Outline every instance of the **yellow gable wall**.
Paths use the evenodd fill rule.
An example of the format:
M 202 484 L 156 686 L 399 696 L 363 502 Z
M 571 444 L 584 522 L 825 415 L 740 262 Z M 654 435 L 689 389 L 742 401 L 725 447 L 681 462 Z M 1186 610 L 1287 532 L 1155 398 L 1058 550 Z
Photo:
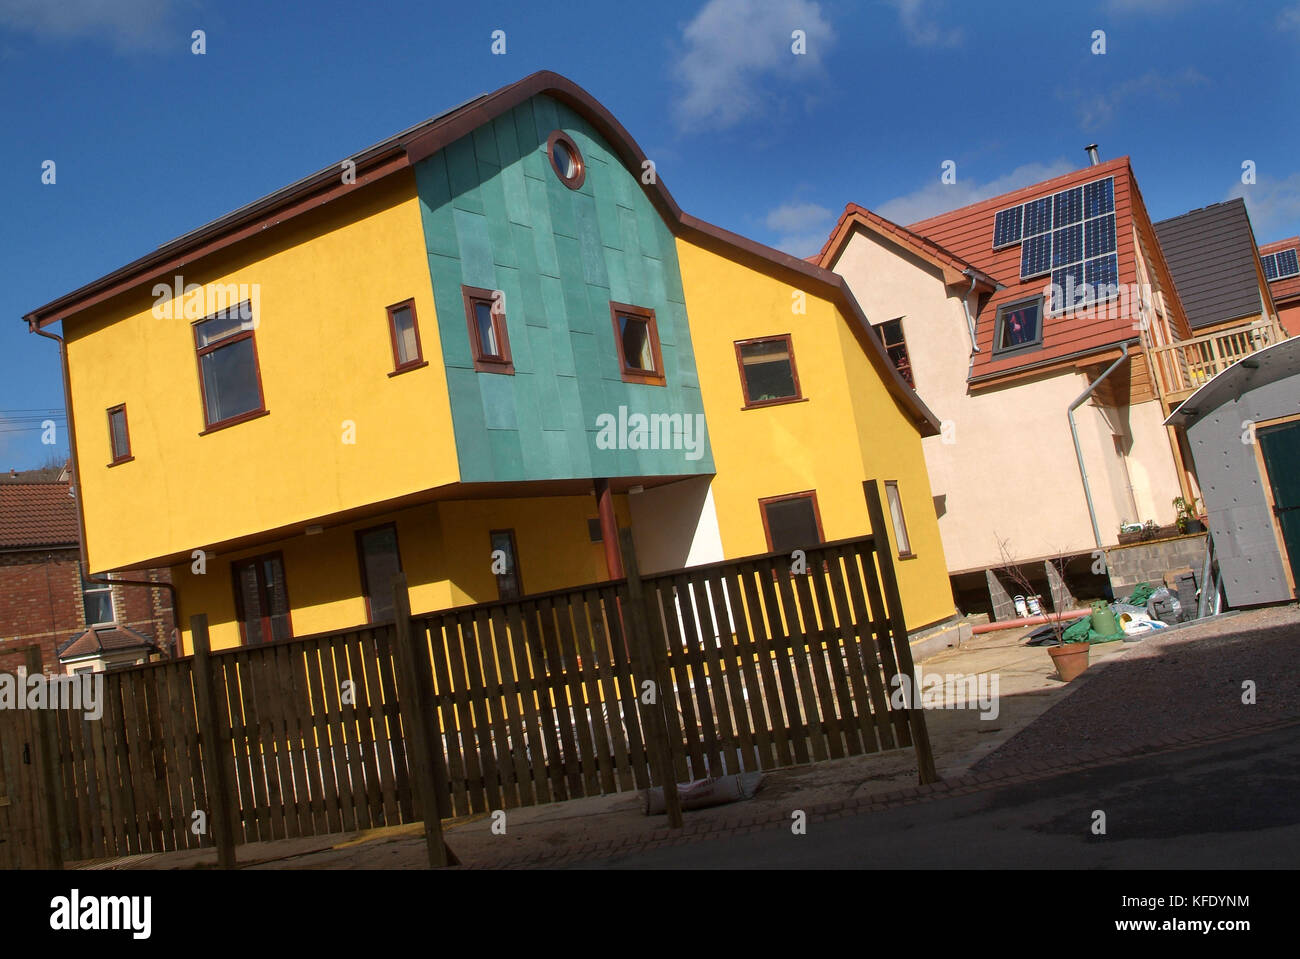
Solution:
M 429 272 L 414 178 L 405 171 L 243 243 L 178 270 L 187 284 L 257 284 L 260 301 L 255 338 L 267 415 L 200 437 L 205 426 L 192 327 L 193 318 L 156 319 L 152 284 L 73 318 L 66 332 L 90 565 L 95 572 L 128 566 L 456 481 L 459 474 Z M 385 307 L 414 297 L 426 367 L 389 378 L 394 363 Z M 126 402 L 133 461 L 112 468 L 106 409 Z M 344 443 L 345 420 L 355 424 L 355 444 Z
M 679 238 L 677 244 L 693 342 L 717 475 L 712 484 L 723 547 L 728 558 L 768 551 L 758 499 L 815 489 L 825 537 L 830 541 L 870 533 L 862 484 L 866 478 L 898 481 L 915 559 L 895 560 L 908 628 L 917 629 L 953 615 L 954 607 L 919 432 L 890 394 L 837 307 L 828 300 L 807 294 L 805 315 L 793 312 L 792 286 L 746 265 Z M 804 401 L 746 411 L 734 344 L 738 340 L 790 332 Z

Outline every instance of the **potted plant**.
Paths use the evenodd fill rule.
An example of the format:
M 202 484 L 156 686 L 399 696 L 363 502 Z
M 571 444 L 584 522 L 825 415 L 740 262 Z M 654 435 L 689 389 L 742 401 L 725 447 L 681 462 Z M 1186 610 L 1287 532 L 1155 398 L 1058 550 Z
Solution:
M 1193 497 L 1190 502 L 1180 495 L 1173 499 L 1172 503 L 1176 511 L 1176 524 L 1180 534 L 1198 533 L 1203 531 L 1203 525 L 1196 511 L 1197 498 Z
M 1058 676 L 1064 682 L 1069 682 L 1085 671 L 1089 664 L 1090 643 L 1086 639 L 1066 641 L 1065 636 L 1067 625 L 1061 600 L 1055 589 L 1050 589 L 1053 610 L 1049 613 L 1045 608 L 1041 616 L 1051 630 L 1055 643 L 1047 648 Z M 1003 572 L 1027 595 L 1032 595 L 1034 591 L 1027 576 L 1009 553 L 1006 540 L 998 540 L 1003 563 Z M 1068 559 L 1062 551 L 1049 561 L 1061 582 L 1065 582 L 1065 570 Z

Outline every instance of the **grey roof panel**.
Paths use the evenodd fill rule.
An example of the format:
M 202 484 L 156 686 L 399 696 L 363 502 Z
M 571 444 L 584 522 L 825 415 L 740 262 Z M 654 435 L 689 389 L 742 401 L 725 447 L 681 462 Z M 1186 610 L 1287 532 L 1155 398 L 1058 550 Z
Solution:
M 1255 262 L 1255 243 L 1243 199 L 1236 198 L 1156 223 L 1155 229 L 1190 324 L 1194 330 L 1220 323 L 1260 314 L 1259 282 Z

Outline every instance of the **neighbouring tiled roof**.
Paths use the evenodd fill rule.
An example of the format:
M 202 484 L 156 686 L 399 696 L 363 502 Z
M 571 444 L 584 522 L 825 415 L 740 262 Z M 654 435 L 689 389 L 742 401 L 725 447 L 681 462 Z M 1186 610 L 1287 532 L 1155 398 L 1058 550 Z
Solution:
M 1300 297 L 1300 276 L 1274 281 L 1269 283 L 1270 292 L 1277 304 Z M 1259 246 L 1261 256 L 1281 250 L 1290 248 L 1295 249 L 1300 247 L 1300 237 L 1292 237 Z
M 1196 329 L 1259 314 L 1261 309 L 1259 282 L 1254 239 L 1244 201 L 1238 198 L 1202 208 L 1156 223 L 1155 228 L 1189 322 Z
M 56 546 L 61 547 L 76 547 L 79 542 L 79 530 L 76 504 L 66 483 L 10 483 L 0 484 L 0 549 L 18 549 Z
M 1000 210 L 1104 177 L 1113 177 L 1118 259 L 1118 279 L 1121 284 L 1135 284 L 1137 271 L 1132 234 L 1141 203 L 1127 155 L 908 225 L 908 231 L 926 238 L 1000 282 L 1004 287 L 990 296 L 981 307 L 977 320 L 977 352 L 971 370 L 971 380 L 991 378 L 1027 367 L 1065 361 L 1134 339 L 1132 320 L 1103 310 L 1045 317 L 1042 348 L 1009 356 L 993 357 L 993 343 L 997 312 L 1002 305 L 1041 295 L 1049 279 L 1042 276 L 1022 281 L 1020 277 L 1021 248 L 1019 244 L 993 250 L 994 215 Z
M 846 243 L 854 224 L 861 224 L 870 227 L 925 256 L 942 264 L 957 274 L 976 273 L 980 279 L 988 279 L 976 265 L 956 255 L 931 239 L 893 222 L 874 212 L 855 203 L 849 202 L 818 256 L 809 260 L 831 269 L 831 263 Z
M 123 626 L 108 626 L 88 629 L 59 646 L 57 651 L 59 658 L 63 660 L 96 655 L 107 652 L 146 648 L 151 650 L 156 648 L 154 641 L 135 631 Z

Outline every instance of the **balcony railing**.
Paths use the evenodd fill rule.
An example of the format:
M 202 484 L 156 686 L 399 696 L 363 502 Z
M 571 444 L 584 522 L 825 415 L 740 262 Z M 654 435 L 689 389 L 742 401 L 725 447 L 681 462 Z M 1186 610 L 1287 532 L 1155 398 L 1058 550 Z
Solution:
M 1270 320 L 1259 320 L 1248 324 L 1218 331 L 1150 349 L 1150 358 L 1161 385 L 1165 400 L 1171 404 L 1180 403 L 1216 375 L 1240 359 L 1286 338 L 1286 334 L 1277 322 Z

